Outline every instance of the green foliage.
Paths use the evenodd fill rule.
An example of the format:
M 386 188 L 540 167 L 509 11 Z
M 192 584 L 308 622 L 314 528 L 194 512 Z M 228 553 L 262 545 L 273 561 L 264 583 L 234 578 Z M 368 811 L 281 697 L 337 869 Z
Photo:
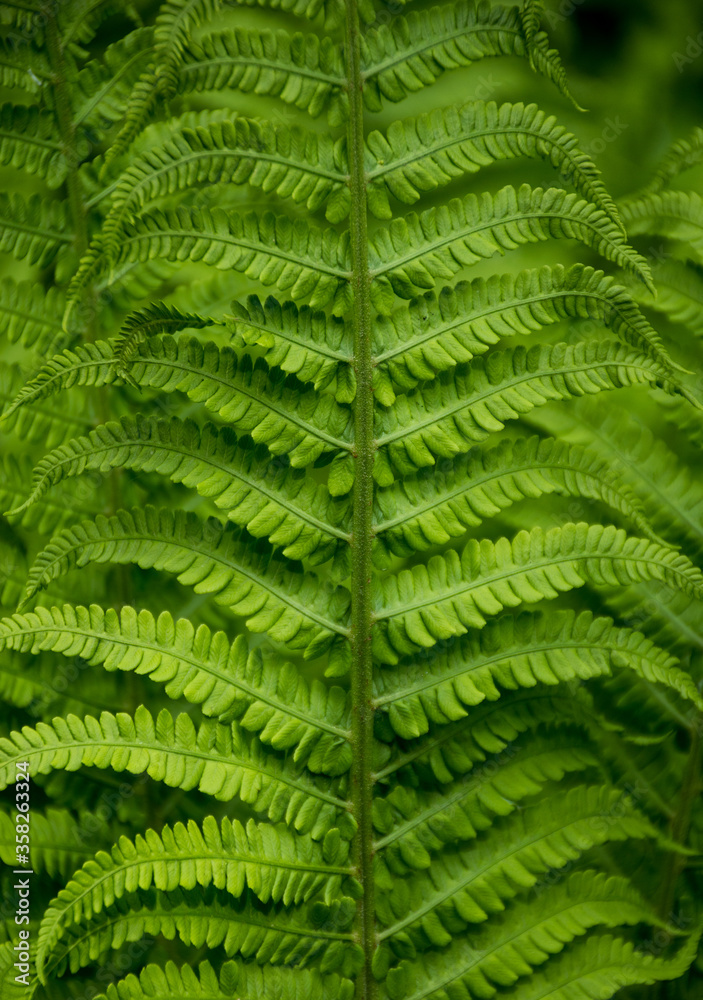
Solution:
M 0 172 L 0 308 L 2 424 L 0 575 L 0 855 L 9 892 L 18 860 L 11 798 L 18 763 L 31 772 L 32 918 L 28 986 L 15 980 L 13 923 L 0 930 L 0 993 L 40 999 L 158 1000 L 169 997 L 357 1000 L 659 1000 L 700 995 L 703 703 L 700 335 L 703 331 L 703 202 L 695 185 L 703 134 L 697 127 L 616 204 L 580 134 L 562 63 L 542 27 L 551 19 L 538 0 L 385 5 L 381 0 L 137 0 L 13 0 L 0 10 Z M 476 64 L 488 59 L 499 82 L 482 94 Z

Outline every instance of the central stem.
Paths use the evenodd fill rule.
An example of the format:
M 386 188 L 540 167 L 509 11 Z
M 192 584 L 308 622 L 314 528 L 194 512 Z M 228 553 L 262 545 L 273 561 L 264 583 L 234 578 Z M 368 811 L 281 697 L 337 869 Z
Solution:
M 350 225 L 354 303 L 354 365 L 357 384 L 354 405 L 355 463 L 352 538 L 352 739 L 354 754 L 351 777 L 353 810 L 358 826 L 354 847 L 357 873 L 363 889 L 363 896 L 358 907 L 356 933 L 366 956 L 359 982 L 358 997 L 368 1000 L 376 995 L 376 981 L 372 972 L 372 959 L 376 944 L 373 876 L 373 838 L 372 815 L 373 789 L 373 674 L 371 635 L 373 622 L 372 581 L 374 429 L 373 365 L 371 335 L 372 323 L 368 253 L 366 182 L 364 163 L 364 116 L 357 0 L 346 0 L 345 65 L 349 96 L 348 148 L 351 196 Z

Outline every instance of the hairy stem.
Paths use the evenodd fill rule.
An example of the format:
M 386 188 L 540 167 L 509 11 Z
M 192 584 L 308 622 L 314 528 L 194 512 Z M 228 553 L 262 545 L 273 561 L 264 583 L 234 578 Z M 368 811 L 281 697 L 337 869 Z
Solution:
M 371 818 L 373 789 L 373 681 L 371 639 L 373 612 L 371 587 L 373 530 L 374 403 L 372 382 L 373 366 L 371 337 L 372 323 L 368 253 L 366 185 L 364 166 L 364 121 L 357 0 L 346 0 L 346 26 L 345 55 L 350 107 L 348 139 L 352 204 L 350 218 L 354 303 L 354 364 L 357 386 L 354 404 L 355 468 L 352 539 L 352 739 L 354 754 L 352 773 L 352 802 L 358 830 L 355 840 L 355 861 L 363 892 L 357 915 L 357 935 L 365 954 L 364 966 L 359 979 L 358 996 L 368 1000 L 377 994 L 371 964 L 376 942 L 373 883 L 373 835 Z

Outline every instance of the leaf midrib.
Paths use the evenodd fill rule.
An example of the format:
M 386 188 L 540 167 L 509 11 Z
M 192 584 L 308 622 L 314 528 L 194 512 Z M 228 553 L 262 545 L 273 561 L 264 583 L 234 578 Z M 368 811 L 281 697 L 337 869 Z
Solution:
M 608 300 L 607 295 L 583 290 L 562 288 L 554 292 L 534 295 L 524 298 L 515 297 L 511 300 L 503 300 L 489 307 L 474 311 L 464 316 L 458 315 L 449 323 L 444 324 L 441 328 L 428 331 L 376 356 L 376 363 L 380 364 L 436 338 L 438 339 L 459 328 L 468 326 L 475 321 L 496 313 L 511 312 L 524 306 L 542 302 L 553 302 L 560 299 L 577 298 L 589 299 L 610 305 L 626 326 L 631 327 L 616 303 Z M 530 335 L 533 331 L 516 331 L 511 336 Z M 555 324 L 570 316 L 556 318 Z M 546 324 L 540 323 L 540 329 L 544 329 Z M 491 344 L 485 344 L 486 351 L 490 348 Z M 603 319 L 603 325 L 607 325 Z
M 141 439 L 133 439 L 92 447 L 88 454 L 95 455 L 117 451 L 121 448 L 136 445 L 148 446 L 152 453 L 156 451 L 169 452 L 191 458 L 196 458 L 198 462 L 227 474 L 233 479 L 237 479 L 258 492 L 296 517 L 316 528 L 323 534 L 327 534 L 343 540 L 349 540 L 350 535 L 316 518 L 290 503 L 281 495 L 276 494 L 254 479 L 248 477 L 242 472 L 209 457 L 203 457 L 200 453 L 181 448 L 172 443 L 165 444 L 161 442 L 155 443 Z M 69 466 L 76 461 L 76 455 L 69 455 L 61 460 L 53 463 L 50 470 L 52 472 L 64 466 Z M 37 483 L 28 502 L 32 504 L 43 499 L 46 490 L 40 495 L 35 494 L 43 483 Z M 214 494 L 210 496 L 219 508 L 225 510 L 235 510 L 220 505 Z M 46 471 L 42 477 L 43 482 L 48 479 L 50 472 Z M 229 484 L 216 496 L 218 497 L 229 488 Z M 47 490 L 58 483 L 48 483 Z M 135 471 L 151 471 L 142 468 Z M 86 452 L 77 457 L 86 457 Z M 173 480 L 179 483 L 183 480 Z
M 559 367 L 529 372 L 510 378 L 503 382 L 493 384 L 469 400 L 465 399 L 436 409 L 433 416 L 414 424 L 378 438 L 377 442 L 380 447 L 421 431 L 453 416 L 461 410 L 469 410 L 474 406 L 509 389 L 527 382 L 539 381 L 565 375 L 594 372 L 603 369 L 625 367 L 629 370 L 644 372 L 651 376 L 646 381 L 654 381 L 655 373 L 641 363 L 634 363 L 625 358 L 618 360 L 605 360 L 567 366 L 563 364 Z M 560 390 L 559 395 L 550 399 L 564 399 Z M 487 378 L 483 370 L 480 374 Z M 497 418 L 503 425 L 504 420 Z M 549 401 L 550 397 L 545 397 L 545 401 Z
M 552 818 L 550 827 L 542 826 L 538 832 L 528 831 L 517 841 L 512 842 L 509 851 L 499 856 L 493 856 L 481 868 L 472 870 L 467 876 L 444 891 L 434 894 L 434 902 L 428 902 L 382 931 L 379 935 L 380 941 L 396 934 L 405 927 L 415 923 L 453 897 L 457 895 L 473 882 L 504 863 L 521 851 L 546 840 L 555 834 L 562 834 L 590 817 L 603 815 L 600 812 L 582 809 L 582 813 L 565 825 L 561 817 Z
M 464 26 L 434 38 L 426 44 L 411 48 L 407 48 L 393 57 L 369 67 L 361 67 L 361 80 L 368 80 L 399 64 L 406 62 L 426 51 L 437 48 L 460 37 L 477 34 L 511 35 L 521 37 L 520 32 L 516 29 L 501 25 L 491 26 L 476 24 L 470 27 Z M 470 58 L 470 65 L 487 56 L 480 52 L 475 58 Z M 501 52 L 488 54 L 492 56 L 501 56 Z M 445 68 L 441 66 L 439 72 L 444 72 Z
M 292 600 L 290 595 L 272 587 L 251 571 L 229 562 L 217 553 L 197 550 L 176 538 L 158 538 L 156 543 L 167 548 L 176 547 L 192 554 L 194 558 L 203 557 L 221 565 L 232 571 L 241 575 L 277 599 L 284 605 L 295 610 L 303 617 L 313 621 L 328 631 L 341 635 L 348 635 L 348 630 Z M 78 553 L 83 549 L 95 546 L 102 548 L 106 543 L 116 545 L 120 542 L 146 544 L 155 540 L 146 535 L 123 533 L 119 537 L 105 538 L 89 538 L 71 546 L 69 550 L 61 549 L 54 557 L 43 564 L 41 577 L 28 597 L 32 596 L 45 586 L 42 582 L 50 571 L 65 560 L 69 552 Z M 189 571 L 191 566 L 178 571 L 177 576 Z M 217 591 L 209 591 L 214 594 L 220 593 L 225 587 Z M 254 618 L 262 609 L 249 616 Z M 50 582 L 54 582 L 57 577 L 50 577 Z M 95 560 L 104 564 L 105 559 Z M 82 568 L 77 561 L 76 568 Z
M 525 574 L 564 563 L 579 563 L 590 560 L 617 562 L 631 562 L 653 567 L 662 570 L 662 563 L 653 558 L 623 553 L 614 554 L 599 551 L 588 554 L 572 554 L 544 555 L 524 566 L 512 565 L 505 571 L 495 572 L 490 575 L 478 577 L 474 580 L 433 595 L 425 600 L 412 603 L 405 603 L 399 611 L 393 609 L 376 612 L 376 620 L 383 620 L 399 616 L 404 616 L 423 608 L 454 599 L 473 589 L 479 589 L 515 575 Z M 687 582 L 685 574 L 675 566 L 665 565 L 665 570 Z M 653 575 L 652 580 L 661 580 L 659 576 Z M 642 581 L 631 581 L 635 583 Z
M 119 742 L 109 742 L 109 749 L 117 753 L 121 750 L 137 750 L 202 760 L 205 764 L 220 765 L 264 775 L 273 783 L 279 782 L 295 790 L 344 810 L 348 809 L 348 803 L 336 797 L 325 793 L 315 787 L 312 781 L 308 784 L 301 784 L 286 775 L 283 771 L 279 774 L 267 768 L 234 756 L 228 757 L 215 753 L 214 747 L 207 751 L 175 746 L 165 746 L 155 741 L 151 743 L 143 742 L 137 734 L 130 738 L 120 737 Z M 71 749 L 95 750 L 107 746 L 96 739 L 80 739 L 74 738 L 70 741 L 57 736 L 58 743 L 20 747 L 15 757 L 22 760 L 39 755 L 55 754 Z M 2 762 L 1 768 L 11 767 L 13 757 Z M 81 761 L 83 766 L 100 766 L 92 762 Z M 223 801 L 232 801 L 239 796 L 237 795 Z M 205 793 L 214 797 L 214 793 Z M 179 783 L 174 787 L 182 787 Z
M 332 735 L 348 739 L 350 734 L 348 730 L 344 730 L 296 709 L 292 704 L 285 704 L 268 696 L 258 688 L 254 688 L 234 678 L 231 674 L 217 670 L 214 665 L 207 664 L 184 652 L 167 650 L 153 642 L 147 641 L 140 637 L 133 640 L 122 636 L 114 638 L 106 632 L 102 633 L 78 626 L 74 627 L 65 624 L 59 625 L 54 623 L 27 628 L 4 635 L 0 632 L 0 646 L 12 638 L 57 632 L 88 637 L 109 645 L 123 645 L 158 654 L 161 658 L 170 657 L 184 662 L 197 670 L 201 670 L 247 693 L 254 702 L 261 702 L 278 711 L 282 711 L 310 725 L 328 732 Z M 95 653 L 90 656 L 88 663 L 95 659 Z M 161 663 L 152 672 L 159 670 Z M 150 677 L 150 672 L 145 675 Z

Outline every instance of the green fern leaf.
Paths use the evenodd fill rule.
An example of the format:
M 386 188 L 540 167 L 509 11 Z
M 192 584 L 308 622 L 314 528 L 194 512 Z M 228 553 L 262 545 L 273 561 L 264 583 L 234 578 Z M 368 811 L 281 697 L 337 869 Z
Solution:
M 701 697 L 692 678 L 677 666 L 677 661 L 638 632 L 614 627 L 611 619 L 566 611 L 534 616 L 524 613 L 517 617 L 505 616 L 489 624 L 475 636 L 468 636 L 445 651 L 416 665 L 405 665 L 402 672 L 385 671 L 377 681 L 375 704 L 381 711 L 388 712 L 391 726 L 402 738 L 413 738 L 429 731 L 430 723 L 442 725 L 466 717 L 470 708 L 488 699 L 498 699 L 503 692 L 607 675 L 615 668 L 632 670 L 639 676 L 671 688 L 701 708 Z
M 69 440 L 75 435 L 88 430 L 94 422 L 90 403 L 76 406 L 76 400 L 69 400 L 62 405 L 54 405 L 50 402 L 43 401 L 30 409 L 14 406 L 14 401 L 23 388 L 27 374 L 23 366 L 0 363 L 0 401 L 4 406 L 5 411 L 2 415 L 4 432 L 13 432 L 24 442 L 44 442 L 47 447 L 54 447 Z
M 63 183 L 67 172 L 67 164 L 60 140 L 56 133 L 53 114 L 30 106 L 4 104 L 0 109 L 0 164 L 45 178 L 50 188 L 55 188 Z
M 58 288 L 53 287 L 46 292 L 33 282 L 29 281 L 17 282 L 8 277 L 0 281 L 0 329 L 11 343 L 19 342 L 25 347 L 34 349 L 39 353 L 49 350 L 50 345 L 60 338 L 62 332 L 60 319 L 64 309 L 63 295 Z
M 370 111 L 380 111 L 384 101 L 398 102 L 433 83 L 445 71 L 472 64 L 484 58 L 511 55 L 530 59 L 534 69 L 551 79 L 564 91 L 566 85 L 563 71 L 554 50 L 548 50 L 544 34 L 528 38 L 524 29 L 518 6 L 492 6 L 485 0 L 460 0 L 456 3 L 447 4 L 397 17 L 389 24 L 367 31 L 362 40 L 362 69 L 365 81 L 364 100 Z
M 51 263 L 62 248 L 68 246 L 72 241 L 65 205 L 57 201 L 45 201 L 38 195 L 32 195 L 27 199 L 16 193 L 12 195 L 0 194 L 0 252 L 12 254 L 16 259 L 44 267 Z
M 168 940 L 178 939 L 186 946 L 216 948 L 221 945 L 228 958 L 241 953 L 242 958 L 253 958 L 260 967 L 285 965 L 298 968 L 317 961 L 323 973 L 338 972 L 345 976 L 353 975 L 359 967 L 359 946 L 354 944 L 349 924 L 353 908 L 348 905 L 350 900 L 335 901 L 329 908 L 319 901 L 312 904 L 316 912 L 329 914 L 329 925 L 312 926 L 309 917 L 310 907 L 283 909 L 276 913 L 262 912 L 261 906 L 245 895 L 236 901 L 212 887 L 210 889 L 174 890 L 164 893 L 153 889 L 139 892 L 137 897 L 119 898 L 109 909 L 93 916 L 89 924 L 70 928 L 48 958 L 45 965 L 47 977 L 60 975 L 66 967 L 75 972 L 99 959 L 125 941 L 139 941 L 146 935 L 159 935 Z
M 110 825 L 103 818 L 91 813 L 75 815 L 67 809 L 47 808 L 45 812 L 33 810 L 31 820 L 32 826 L 30 860 L 30 867 L 36 872 L 44 873 L 53 879 L 67 880 L 74 871 L 95 854 L 97 849 L 108 847 L 114 839 Z M 13 818 L 3 813 L 0 816 L 0 856 L 6 865 L 14 867 L 17 857 L 16 830 Z
M 407 879 L 390 881 L 384 872 L 378 876 L 389 890 L 378 901 L 381 941 L 390 941 L 402 932 L 423 948 L 430 944 L 445 946 L 450 943 L 452 934 L 472 923 L 485 921 L 489 915 L 504 910 L 506 902 L 523 890 L 535 885 L 540 875 L 578 859 L 586 850 L 603 843 L 656 836 L 656 827 L 633 809 L 621 792 L 599 786 L 578 786 L 556 800 L 547 799 L 508 817 L 492 827 L 493 837 L 479 839 L 473 847 L 449 849 L 435 859 L 431 873 L 417 872 Z
M 662 161 L 650 183 L 646 186 L 645 191 L 653 193 L 659 191 L 666 186 L 683 172 L 699 164 L 703 158 L 703 128 L 695 127 L 687 138 L 673 144 Z
M 469 628 L 483 628 L 487 617 L 509 607 L 554 598 L 588 581 L 601 586 L 621 586 L 654 579 L 699 599 L 703 596 L 703 574 L 685 557 L 652 541 L 627 536 L 624 530 L 582 523 L 543 531 L 538 528 L 520 532 L 513 541 L 469 541 L 460 556 L 454 550 L 384 580 L 374 639 L 375 652 L 382 663 L 396 663 L 399 657 L 436 645 L 438 641 L 465 634 Z
M 622 218 L 630 235 L 650 234 L 661 235 L 672 239 L 685 241 L 688 248 L 697 254 L 699 262 L 703 262 L 703 198 L 695 192 L 665 190 L 631 201 L 627 201 L 621 205 Z
M 0 782 L 4 788 L 13 780 L 17 761 L 29 761 L 32 774 L 44 774 L 53 769 L 76 770 L 85 765 L 139 774 L 143 772 L 169 786 L 189 790 L 194 788 L 221 801 L 230 801 L 236 797 L 275 822 L 284 821 L 298 831 L 320 840 L 334 823 L 347 838 L 353 832 L 353 821 L 342 813 L 346 803 L 333 794 L 334 788 L 311 780 L 299 767 L 295 770 L 263 752 L 257 741 L 248 737 L 236 725 L 226 726 L 209 719 L 196 729 L 186 712 L 175 718 L 164 708 L 155 720 L 144 706 L 140 706 L 133 719 L 124 712 L 116 716 L 104 711 L 99 719 L 70 715 L 65 719 L 57 717 L 50 726 L 40 722 L 35 730 L 25 726 L 22 732 L 0 739 Z
M 382 835 L 374 845 L 382 861 L 394 875 L 404 875 L 413 870 L 430 869 L 433 855 L 444 847 L 465 843 L 491 827 L 496 817 L 509 815 L 520 807 L 521 801 L 539 792 L 549 780 L 561 780 L 566 774 L 586 770 L 598 762 L 581 731 L 563 729 L 553 736 L 532 738 L 529 743 L 511 744 L 511 753 L 506 763 L 496 762 L 490 776 L 483 776 L 480 769 L 435 793 L 412 790 L 400 785 L 393 787 L 383 800 L 376 800 L 374 824 Z
M 313 565 L 322 563 L 336 554 L 341 542 L 347 540 L 348 502 L 332 499 L 324 485 L 312 483 L 304 474 L 284 465 L 273 467 L 267 452 L 240 444 L 228 428 L 218 429 L 209 423 L 201 431 L 194 422 L 183 422 L 176 418 L 163 422 L 139 416 L 104 425 L 48 454 L 35 470 L 31 495 L 10 514 L 17 515 L 32 507 L 52 487 L 68 478 L 93 470 L 104 472 L 113 468 L 128 468 L 165 475 L 173 481 L 192 486 L 226 512 L 229 519 L 245 528 L 255 537 L 265 537 L 291 559 L 306 559 Z M 348 555 L 343 548 L 340 557 Z
M 434 463 L 437 458 L 455 458 L 503 427 L 505 423 L 553 400 L 589 395 L 626 386 L 660 384 L 672 388 L 669 373 L 656 362 L 621 345 L 601 341 L 567 345 L 520 347 L 491 355 L 487 362 L 479 358 L 470 365 L 447 372 L 428 385 L 407 396 L 401 396 L 378 420 L 378 457 L 373 474 L 380 486 L 389 486 L 394 480 Z
M 330 647 L 336 636 L 345 635 L 349 592 L 340 586 L 330 594 L 321 593 L 317 579 L 310 573 L 303 572 L 271 555 L 270 551 L 253 551 L 240 532 L 213 519 L 203 522 L 191 513 L 148 507 L 106 518 L 102 516 L 60 533 L 37 559 L 29 575 L 25 601 L 61 575 L 92 562 L 134 563 L 176 574 L 180 583 L 194 587 L 196 593 L 212 593 L 217 603 L 246 618 L 249 630 L 265 632 L 294 649 L 304 650 L 306 656 L 318 655 Z
M 511 441 L 487 450 L 476 448 L 452 462 L 445 462 L 430 474 L 425 470 L 377 492 L 375 529 L 382 552 L 406 557 L 463 535 L 466 531 L 522 500 L 552 494 L 597 499 L 623 514 L 643 533 L 655 538 L 642 506 L 624 475 L 613 474 L 612 466 L 594 451 L 555 440 L 534 438 Z M 385 561 L 380 554 L 376 557 L 381 565 Z
M 398 309 L 389 317 L 379 317 L 374 333 L 376 351 L 375 392 L 381 403 L 390 404 L 395 400 L 395 390 L 406 392 L 446 370 L 483 353 L 503 338 L 530 333 L 566 319 L 589 319 L 609 328 L 626 344 L 648 353 L 675 367 L 659 338 L 636 307 L 627 293 L 601 272 L 577 265 L 567 270 L 558 266 L 523 271 L 515 278 L 505 275 L 459 283 L 452 288 L 444 287 L 439 294 L 429 291 L 410 303 L 409 309 Z
M 192 819 L 187 825 L 164 826 L 160 833 L 150 830 L 132 842 L 123 836 L 109 853 L 100 852 L 83 866 L 47 909 L 40 929 L 36 959 L 38 975 L 43 982 L 45 962 L 71 926 L 86 921 L 125 894 L 154 887 L 166 891 L 212 885 L 240 898 L 247 887 L 262 902 L 302 903 L 318 893 L 330 900 L 336 898 L 343 887 L 358 894 L 347 862 L 348 842 L 328 837 L 324 847 L 309 838 L 291 833 L 285 827 L 248 822 L 245 828 L 238 820 L 223 819 L 219 825 L 212 816 L 205 818 L 201 828 Z
M 326 453 L 350 450 L 351 413 L 348 409 L 336 403 L 331 396 L 321 396 L 312 392 L 305 398 L 286 385 L 282 377 L 270 374 L 267 365 L 211 342 L 203 345 L 196 339 L 165 336 L 134 345 L 128 371 L 132 382 L 141 386 L 152 386 L 162 391 L 182 391 L 220 415 L 239 434 L 250 434 L 256 443 L 266 444 L 273 455 L 289 454 L 292 466 L 302 466 Z M 77 384 L 99 386 L 111 383 L 118 374 L 114 347 L 105 341 L 79 346 L 54 358 L 21 390 L 5 413 L 5 417 L 12 415 L 20 408 Z
M 205 715 L 227 722 L 237 717 L 240 728 L 258 734 L 260 740 L 278 750 L 294 750 L 293 761 L 304 761 L 310 770 L 336 776 L 346 772 L 351 762 L 347 697 L 340 687 L 327 688 L 316 680 L 309 684 L 292 664 L 273 663 L 255 650 L 249 652 L 243 636 L 231 643 L 223 631 L 213 633 L 203 624 L 196 630 L 187 619 L 175 620 L 165 611 L 156 620 L 146 609 L 138 613 L 129 605 L 117 611 L 67 606 L 62 608 L 42 609 L 0 621 L 0 644 L 6 648 L 36 653 L 48 649 L 69 658 L 78 657 L 110 671 L 134 671 L 164 685 L 166 694 L 174 701 L 181 697 L 200 707 Z
M 683 262 L 671 259 L 658 263 L 655 272 L 657 296 L 642 292 L 639 288 L 633 288 L 632 293 L 635 298 L 648 308 L 664 314 L 674 322 L 683 324 L 699 338 L 703 338 L 703 267 L 691 261 Z
M 305 205 L 312 212 L 325 205 L 327 220 L 339 222 L 348 214 L 350 194 L 345 182 L 347 173 L 343 147 L 326 136 L 299 129 L 283 131 L 272 123 L 238 118 L 176 133 L 163 147 L 154 147 L 129 165 L 112 191 L 111 208 L 101 231 L 101 251 L 112 259 L 119 246 L 125 223 L 151 203 L 174 193 L 214 184 L 249 185 Z
M 641 278 L 651 287 L 651 279 L 646 263 L 628 247 L 619 227 L 594 205 L 556 188 L 544 189 L 522 185 L 518 190 L 508 185 L 495 195 L 468 195 L 461 199 L 453 199 L 445 206 L 395 220 L 390 228 L 380 230 L 371 241 L 370 262 L 374 303 L 380 311 L 385 311 L 391 291 L 402 298 L 409 298 L 435 285 L 438 279 L 448 279 L 468 265 L 526 244 L 542 242 L 554 237 L 576 239 L 608 259 Z
M 610 935 L 593 935 L 525 983 L 504 994 L 507 1000 L 540 1000 L 547 995 L 552 1000 L 570 1000 L 579 994 L 584 997 L 595 996 L 607 1000 L 624 987 L 635 984 L 652 984 L 662 980 L 675 979 L 689 966 L 698 942 L 699 932 L 672 958 L 654 956 L 637 950 L 633 943 Z
M 391 194 L 404 204 L 414 204 L 425 191 L 432 191 L 494 162 L 523 156 L 545 159 L 567 180 L 572 182 L 581 196 L 597 206 L 622 229 L 615 205 L 606 192 L 594 163 L 578 147 L 576 138 L 559 125 L 555 117 L 546 115 L 535 105 L 486 103 L 473 101 L 459 107 L 436 111 L 418 118 L 395 121 L 385 136 L 379 132 L 372 132 L 367 141 L 369 150 L 367 175 L 373 187 L 369 192 L 369 206 L 377 217 L 387 219 L 393 216 L 387 194 Z
M 291 34 L 281 29 L 273 31 L 236 27 L 230 30 L 207 35 L 196 44 L 190 42 L 178 78 L 178 93 L 183 94 L 237 89 L 245 93 L 273 96 L 306 112 L 314 119 L 327 109 L 330 125 L 339 125 L 346 117 L 348 102 L 343 90 L 344 79 L 340 53 L 331 38 L 297 32 Z
M 315 389 L 323 389 L 336 378 L 335 395 L 338 401 L 350 403 L 354 399 L 355 381 L 353 370 L 347 366 L 352 360 L 349 350 L 349 332 L 345 324 L 337 318 L 328 317 L 305 306 L 299 309 L 292 301 L 281 303 L 269 296 L 263 304 L 257 296 L 250 296 L 245 304 L 232 302 L 232 313 L 226 317 L 235 340 L 239 339 L 245 345 L 263 348 L 268 363 L 296 376 L 300 381 L 313 383 Z
M 164 969 L 154 965 L 145 966 L 138 978 L 132 975 L 116 984 L 111 984 L 105 993 L 95 1000 L 166 1000 L 174 996 L 187 996 L 193 1000 L 224 1000 L 236 994 L 243 996 L 286 996 L 296 1000 L 313 996 L 322 1000 L 350 1000 L 353 996 L 353 983 L 334 975 L 320 975 L 316 970 L 280 969 L 259 968 L 228 962 L 220 969 L 219 978 L 208 961 L 200 964 L 198 974 L 188 964 L 179 968 L 172 962 L 168 962 Z
M 537 904 L 522 904 L 513 908 L 497 926 L 481 933 L 470 947 L 462 940 L 440 953 L 427 952 L 414 962 L 403 963 L 401 967 L 412 984 L 406 995 L 409 1000 L 422 1000 L 455 995 L 463 999 L 478 995 L 487 998 L 504 993 L 500 988 L 520 982 L 553 955 L 562 952 L 574 940 L 590 934 L 592 928 L 634 924 L 647 920 L 657 922 L 638 893 L 624 880 L 589 871 L 577 873 L 544 896 L 540 896 Z
M 174 212 L 146 214 L 126 227 L 119 251 L 111 263 L 113 268 L 128 264 L 142 263 L 156 257 L 173 262 L 191 260 L 226 270 L 237 270 L 259 280 L 265 285 L 287 290 L 295 300 L 308 299 L 312 308 L 320 308 L 334 302 L 336 312 L 344 312 L 348 307 L 348 257 L 347 240 L 331 229 L 316 229 L 301 221 L 266 213 L 260 216 L 255 213 L 240 214 L 219 209 L 181 209 Z M 105 262 L 98 250 L 93 250 L 86 257 L 69 290 L 69 302 L 74 304 L 83 291 L 104 270 Z

